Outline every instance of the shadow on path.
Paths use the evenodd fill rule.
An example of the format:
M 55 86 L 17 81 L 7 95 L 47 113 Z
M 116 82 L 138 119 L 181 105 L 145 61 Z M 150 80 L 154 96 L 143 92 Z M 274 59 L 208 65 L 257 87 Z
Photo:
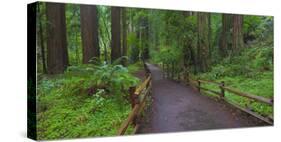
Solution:
M 211 129 L 228 128 L 248 127 L 253 126 L 262 126 L 267 125 L 256 118 L 255 118 L 245 113 L 240 111 L 225 103 L 216 101 L 206 96 L 200 95 L 200 93 L 189 86 L 184 85 L 171 80 L 166 79 L 162 78 L 162 73 L 160 69 L 156 66 L 148 63 L 148 67 L 152 74 L 152 103 L 150 107 L 149 107 L 143 120 L 141 120 L 141 126 L 138 133 L 149 133 L 170 132 Z

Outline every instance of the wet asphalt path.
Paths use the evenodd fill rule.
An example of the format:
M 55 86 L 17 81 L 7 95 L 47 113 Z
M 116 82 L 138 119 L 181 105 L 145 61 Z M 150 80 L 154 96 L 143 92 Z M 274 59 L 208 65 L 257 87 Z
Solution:
M 145 116 L 141 122 L 141 127 L 138 133 L 148 133 L 171 132 L 183 131 L 212 129 L 229 128 L 246 127 L 255 126 L 262 126 L 266 124 L 251 116 L 234 108 L 231 106 L 223 102 L 219 102 L 206 96 L 202 95 L 196 90 L 195 90 L 189 86 L 184 85 L 172 80 L 167 79 L 162 77 L 162 71 L 156 66 L 148 63 L 148 67 L 152 74 L 152 103 Z

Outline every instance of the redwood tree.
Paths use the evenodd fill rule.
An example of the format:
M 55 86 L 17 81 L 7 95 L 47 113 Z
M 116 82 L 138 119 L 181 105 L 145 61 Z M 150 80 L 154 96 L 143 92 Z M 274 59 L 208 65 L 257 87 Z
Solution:
M 126 8 L 122 8 L 122 56 L 127 56 L 127 25 L 126 21 L 127 23 L 126 16 Z M 126 60 L 122 60 L 122 63 L 125 67 L 126 65 Z
M 239 52 L 243 46 L 244 45 L 243 42 L 243 16 L 241 15 L 233 15 L 233 26 L 232 43 L 232 50 L 234 54 L 239 53 Z
M 210 43 L 209 45 L 210 40 L 209 33 L 210 32 L 209 27 L 210 29 L 209 24 L 210 20 L 209 19 L 210 14 L 208 13 L 206 13 L 198 12 L 197 20 L 198 34 L 197 54 L 197 66 L 199 71 L 201 72 L 205 72 L 209 69 L 210 59 L 209 49 Z
M 100 54 L 99 46 L 98 31 L 98 23 L 97 10 L 96 6 L 92 5 L 82 5 L 80 6 L 81 22 L 81 33 L 82 37 L 83 55 L 83 63 L 85 64 L 89 63 L 90 60 L 94 58 L 94 57 L 99 58 Z
M 229 48 L 229 43 L 232 41 L 229 41 L 230 37 L 230 32 L 232 19 L 232 15 L 228 14 L 222 14 L 222 28 L 220 38 L 219 51 L 221 56 L 223 57 L 227 55 L 227 51 Z
M 38 39 L 39 41 L 37 42 L 40 42 L 41 54 L 42 63 L 43 71 L 44 74 L 47 73 L 47 68 L 45 54 L 44 38 L 43 33 L 43 27 L 42 23 L 43 19 L 42 16 L 43 18 L 43 13 L 40 11 L 43 11 L 39 8 L 42 6 L 39 2 L 37 5 L 37 10 L 38 18 L 39 22 L 38 20 L 39 27 L 38 32 Z
M 120 35 L 121 29 L 120 31 L 121 26 L 120 21 L 120 8 L 118 7 L 112 7 L 111 10 L 111 62 L 113 62 L 120 57 L 121 57 L 121 39 Z
M 68 64 L 68 56 L 66 34 L 66 30 L 65 9 L 65 5 L 61 3 L 46 3 L 46 13 L 48 24 L 48 30 L 47 47 L 47 59 L 48 73 L 51 74 L 63 73 L 63 71 L 67 68 Z

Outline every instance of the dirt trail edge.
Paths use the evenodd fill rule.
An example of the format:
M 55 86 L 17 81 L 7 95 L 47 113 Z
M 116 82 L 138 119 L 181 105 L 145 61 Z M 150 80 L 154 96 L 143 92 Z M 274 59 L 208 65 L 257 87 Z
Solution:
M 137 133 L 148 133 L 171 132 L 212 129 L 229 128 L 247 127 L 256 126 L 263 126 L 267 125 L 267 124 L 245 113 L 240 111 L 225 103 L 216 101 L 206 96 L 202 95 L 197 91 L 188 86 L 178 83 L 174 81 L 163 78 L 161 70 L 156 66 L 148 63 L 148 67 L 152 74 L 152 104 L 145 113 L 145 117 L 141 120 L 140 119 L 141 127 Z

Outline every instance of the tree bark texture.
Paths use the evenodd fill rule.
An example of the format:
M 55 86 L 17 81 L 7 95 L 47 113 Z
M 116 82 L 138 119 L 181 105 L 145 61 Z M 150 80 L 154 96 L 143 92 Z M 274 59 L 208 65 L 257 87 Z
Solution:
M 244 45 L 243 40 L 243 16 L 241 15 L 233 15 L 233 27 L 232 44 L 232 50 L 234 54 L 240 53 L 239 52 L 243 46 Z
M 46 74 L 47 72 L 47 68 L 45 54 L 45 48 L 44 41 L 45 43 L 43 32 L 43 27 L 42 22 L 43 18 L 42 17 L 43 13 L 42 13 L 40 8 L 41 6 L 41 5 L 39 2 L 37 5 L 37 11 L 38 9 L 37 13 L 39 18 L 38 17 L 39 21 L 38 20 L 39 24 L 39 38 L 41 50 L 41 55 L 42 63 L 43 73 Z
M 100 53 L 99 45 L 98 30 L 98 15 L 96 6 L 92 5 L 82 5 L 80 6 L 81 22 L 81 34 L 82 38 L 83 54 L 83 63 L 85 64 L 89 63 L 90 60 L 95 58 L 98 59 L 99 59 Z
M 113 62 L 117 59 L 121 57 L 121 31 L 120 14 L 120 8 L 118 7 L 112 7 L 111 10 L 111 62 Z
M 122 56 L 127 56 L 127 25 L 126 21 L 127 23 L 126 14 L 126 8 L 122 8 Z M 126 60 L 122 60 L 122 64 L 125 66 L 126 66 L 127 62 Z
M 68 64 L 68 56 L 66 34 L 66 29 L 65 12 L 65 8 L 64 4 L 60 3 L 46 3 L 46 9 L 48 25 L 47 52 L 47 57 L 48 73 L 50 74 L 54 74 L 63 73 L 63 71 L 67 68 Z
M 198 30 L 198 37 L 197 54 L 197 62 L 198 70 L 201 72 L 206 72 L 209 68 L 210 60 L 210 56 L 209 52 L 210 48 L 209 39 L 210 41 L 209 34 L 210 30 L 209 29 L 209 21 L 210 23 L 209 16 L 211 16 L 207 13 L 204 13 L 198 12 L 197 22 Z

